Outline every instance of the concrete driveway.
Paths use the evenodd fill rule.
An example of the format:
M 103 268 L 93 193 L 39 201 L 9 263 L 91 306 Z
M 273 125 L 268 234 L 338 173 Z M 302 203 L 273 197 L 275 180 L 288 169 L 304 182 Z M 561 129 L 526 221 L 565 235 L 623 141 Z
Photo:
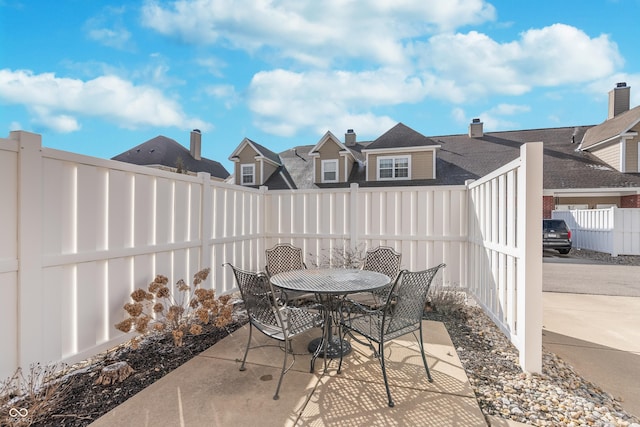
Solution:
M 546 349 L 556 354 L 571 365 L 586 379 L 594 383 L 614 396 L 629 413 L 640 417 L 640 266 L 625 266 L 604 264 L 568 257 L 544 256 L 543 261 L 543 344 Z
M 545 251 L 543 257 L 544 269 L 543 292 L 557 292 L 583 294 L 640 297 L 640 266 L 635 266 L 606 264 L 581 258 L 573 258 L 569 256 L 557 255 Z

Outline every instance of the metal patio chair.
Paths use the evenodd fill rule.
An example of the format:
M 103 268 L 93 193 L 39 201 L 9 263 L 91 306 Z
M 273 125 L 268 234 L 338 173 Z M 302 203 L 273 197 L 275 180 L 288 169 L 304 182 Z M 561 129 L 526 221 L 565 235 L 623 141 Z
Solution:
M 265 268 L 266 272 L 269 277 L 282 272 L 294 270 L 300 270 L 308 268 L 304 262 L 302 249 L 294 246 L 288 243 L 280 243 L 271 248 L 265 250 L 266 260 L 266 264 Z M 302 292 L 288 291 L 280 290 L 283 299 L 291 303 L 300 303 L 304 301 L 315 300 L 315 295 Z
M 360 335 L 367 339 L 369 347 L 373 350 L 374 356 L 379 358 L 385 384 L 389 408 L 394 406 L 389 387 L 385 363 L 385 343 L 411 332 L 416 338 L 419 343 L 424 367 L 429 381 L 433 382 L 426 359 L 422 331 L 422 318 L 429 289 L 434 277 L 440 269 L 445 267 L 445 263 L 423 271 L 413 272 L 406 270 L 402 271 L 393 285 L 392 290 L 388 295 L 386 303 L 381 309 L 373 310 L 358 306 L 358 311 L 343 317 L 340 323 L 341 336 L 343 340 L 347 333 L 357 340 L 353 333 Z M 341 356 L 338 373 L 341 371 L 342 360 Z M 377 350 L 372 344 L 377 343 Z M 418 330 L 419 337 L 415 335 Z
M 292 350 L 291 339 L 311 329 L 322 325 L 322 318 L 320 314 L 311 312 L 306 309 L 284 305 L 279 301 L 267 276 L 261 272 L 253 272 L 240 269 L 226 262 L 232 269 L 249 317 L 249 337 L 240 368 L 244 372 L 247 356 L 250 348 L 264 347 L 269 345 L 250 346 L 252 334 L 254 328 L 271 338 L 284 343 L 284 356 L 281 374 L 277 386 L 273 399 L 279 399 L 279 390 L 285 374 L 295 364 L 295 355 Z M 290 365 L 287 365 L 287 358 L 290 353 L 293 359 Z
M 352 294 L 345 300 L 349 302 L 354 302 L 372 307 L 379 307 L 385 304 L 390 291 L 400 271 L 401 259 L 401 254 L 397 252 L 391 247 L 381 246 L 367 251 L 362 267 L 363 270 L 368 270 L 377 272 L 387 275 L 391 280 L 390 284 L 386 287 L 365 293 Z

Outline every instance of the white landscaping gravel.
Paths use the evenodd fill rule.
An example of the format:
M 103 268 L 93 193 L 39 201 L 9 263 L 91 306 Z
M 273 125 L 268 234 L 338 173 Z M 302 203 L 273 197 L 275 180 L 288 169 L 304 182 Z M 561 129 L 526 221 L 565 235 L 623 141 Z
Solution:
M 640 419 L 624 411 L 619 402 L 596 385 L 584 379 L 570 366 L 554 354 L 543 349 L 543 371 L 541 375 L 523 373 L 518 363 L 518 352 L 497 327 L 478 307 L 466 306 L 463 310 L 464 316 L 440 316 L 436 313 L 426 313 L 427 318 L 444 322 L 484 414 L 495 416 L 537 426 L 555 426 L 640 427 Z

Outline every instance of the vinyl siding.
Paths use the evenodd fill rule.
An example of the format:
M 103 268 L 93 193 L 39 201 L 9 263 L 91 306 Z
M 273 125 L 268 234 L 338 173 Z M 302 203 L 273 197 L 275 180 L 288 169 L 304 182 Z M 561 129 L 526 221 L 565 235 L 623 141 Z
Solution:
M 598 149 L 591 151 L 594 155 L 618 171 L 620 170 L 620 143 L 614 143 Z
M 416 152 L 390 153 L 379 153 L 368 155 L 367 178 L 368 181 L 376 181 L 377 177 L 378 157 L 400 157 L 409 156 L 411 159 L 411 180 L 426 179 L 435 179 L 433 167 L 434 151 L 420 151 Z
M 626 172 L 636 173 L 640 171 L 638 163 L 638 145 L 640 140 L 640 136 L 637 136 L 632 139 L 626 142 Z
M 235 163 L 235 182 L 237 185 L 241 185 L 241 172 L 240 167 L 244 164 L 255 164 L 255 180 L 256 184 L 260 184 L 259 180 L 260 174 L 260 165 L 255 159 L 257 153 L 252 149 L 250 145 L 246 145 L 244 149 L 238 154 L 239 161 Z
M 330 140 L 323 144 L 319 151 L 319 157 L 316 157 L 314 161 L 315 167 L 315 182 L 320 183 L 322 182 L 322 160 L 333 160 L 338 159 L 338 182 L 346 182 L 346 179 L 344 169 L 345 156 L 340 156 L 341 151 L 341 147 Z

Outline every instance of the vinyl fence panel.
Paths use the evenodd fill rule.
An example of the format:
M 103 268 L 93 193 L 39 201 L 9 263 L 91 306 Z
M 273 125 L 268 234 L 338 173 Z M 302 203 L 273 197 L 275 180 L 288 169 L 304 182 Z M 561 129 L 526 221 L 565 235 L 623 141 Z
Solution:
M 620 208 L 613 207 L 605 209 L 586 209 L 566 211 L 552 211 L 552 218 L 565 220 L 572 232 L 572 247 L 584 249 L 607 253 L 613 256 L 624 255 L 640 255 L 640 208 Z

